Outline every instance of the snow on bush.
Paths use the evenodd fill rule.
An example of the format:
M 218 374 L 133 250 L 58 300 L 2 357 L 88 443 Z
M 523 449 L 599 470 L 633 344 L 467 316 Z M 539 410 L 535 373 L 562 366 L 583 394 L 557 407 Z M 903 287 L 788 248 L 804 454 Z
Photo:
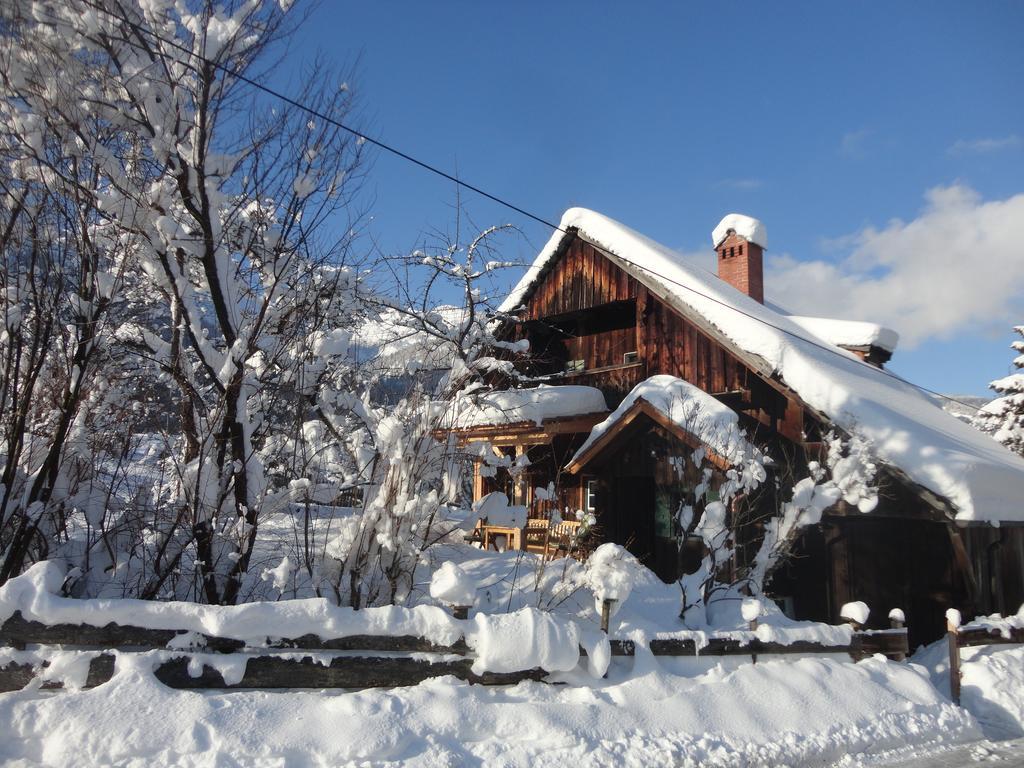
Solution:
M 471 577 L 456 563 L 447 560 L 434 573 L 431 580 L 429 591 L 432 598 L 452 606 L 471 606 L 474 602 L 476 587 Z
M 620 545 L 609 542 L 601 545 L 587 559 L 580 583 L 591 590 L 595 599 L 596 610 L 600 615 L 604 601 L 613 601 L 610 610 L 610 615 L 614 615 L 628 598 L 631 592 L 642 567 L 636 557 Z
M 274 588 L 283 593 L 288 584 L 291 574 L 295 570 L 289 557 L 285 556 L 275 568 L 268 568 L 263 570 L 260 577 L 265 581 L 272 582 Z
M 764 538 L 756 555 L 750 578 L 754 587 L 760 591 L 773 569 L 789 555 L 792 546 L 803 527 L 819 523 L 825 511 L 842 500 L 864 513 L 871 512 L 878 504 L 878 490 L 875 481 L 877 468 L 871 456 L 870 446 L 867 440 L 855 433 L 845 440 L 833 432 L 826 436 L 827 454 L 824 466 L 814 460 L 808 463 L 808 475 L 794 485 L 790 501 L 783 504 L 781 514 L 770 519 L 764 526 Z
M 757 598 L 744 598 L 741 603 L 741 614 L 744 621 L 749 623 L 755 621 L 761 616 L 763 609 L 763 605 L 761 600 Z
M 467 642 L 476 654 L 472 670 L 477 674 L 485 672 L 510 672 L 538 668 L 551 672 L 572 670 L 577 666 L 579 659 L 580 633 L 577 624 L 530 607 L 508 614 L 476 614 L 472 627 L 467 635 Z
M 1010 450 L 1024 456 L 1024 339 L 1012 342 L 1012 347 L 1017 354 L 1013 362 L 1016 372 L 1000 379 L 991 382 L 989 386 L 1000 395 L 980 409 L 973 419 L 975 426 L 991 435 Z M 1018 325 L 1013 330 L 1024 338 L 1024 325 Z
M 862 626 L 866 626 L 870 611 L 869 606 L 862 601 L 853 601 L 843 605 L 840 611 L 841 618 L 854 622 Z

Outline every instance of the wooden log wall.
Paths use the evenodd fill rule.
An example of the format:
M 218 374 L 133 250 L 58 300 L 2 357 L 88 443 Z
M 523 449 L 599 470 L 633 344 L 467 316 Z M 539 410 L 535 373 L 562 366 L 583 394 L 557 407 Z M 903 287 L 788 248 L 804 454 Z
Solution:
M 801 442 L 804 428 L 804 412 L 796 398 L 785 395 L 775 386 L 766 382 L 725 347 L 651 293 L 637 280 L 622 270 L 589 244 L 574 238 L 533 291 L 521 317 L 525 321 L 549 320 L 589 310 L 598 312 L 605 304 L 617 308 L 624 302 L 635 302 L 634 328 L 609 331 L 566 340 L 569 359 L 584 359 L 588 368 L 599 368 L 621 363 L 621 352 L 636 351 L 643 368 L 623 374 L 613 370 L 589 372 L 586 379 L 579 376 L 566 377 L 566 383 L 585 384 L 603 389 L 614 407 L 636 383 L 652 375 L 667 374 L 681 378 L 711 394 L 738 393 L 743 400 L 735 406 L 747 411 L 757 421 L 775 428 L 795 442 Z
M 528 303 L 526 312 L 522 317 L 526 320 L 536 320 L 578 311 L 613 302 L 634 299 L 637 294 L 639 283 L 616 266 L 590 245 L 576 238 L 535 289 Z
M 582 335 L 566 340 L 569 360 L 584 360 L 586 369 L 624 365 L 623 357 L 624 353 L 637 351 L 637 331 L 635 327 L 632 327 Z

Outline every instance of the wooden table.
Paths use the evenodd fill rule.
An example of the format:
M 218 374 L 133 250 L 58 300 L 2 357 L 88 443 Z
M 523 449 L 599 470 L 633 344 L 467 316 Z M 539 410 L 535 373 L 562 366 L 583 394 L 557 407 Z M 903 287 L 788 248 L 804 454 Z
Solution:
M 487 550 L 493 543 L 495 551 L 500 551 L 497 546 L 496 537 L 501 536 L 506 536 L 506 551 L 513 550 L 519 550 L 521 547 L 521 529 L 516 527 L 489 525 L 486 524 L 481 526 L 483 534 L 483 549 Z

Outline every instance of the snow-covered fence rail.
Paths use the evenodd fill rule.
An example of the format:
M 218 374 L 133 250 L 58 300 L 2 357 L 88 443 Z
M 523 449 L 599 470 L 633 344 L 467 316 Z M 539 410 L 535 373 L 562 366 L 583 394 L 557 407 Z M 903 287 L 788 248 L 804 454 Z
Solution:
M 101 685 L 120 669 L 144 664 L 163 683 L 178 688 L 362 688 L 413 685 L 433 677 L 449 675 L 478 684 L 508 684 L 576 669 L 583 656 L 590 674 L 604 675 L 611 656 L 636 656 L 642 652 L 632 640 L 610 638 L 591 624 L 529 608 L 506 614 L 477 614 L 472 620 L 457 618 L 438 606 L 366 608 L 358 611 L 315 599 L 224 606 L 118 599 L 77 600 L 61 595 L 62 570 L 44 562 L 0 588 L 0 690 L 24 687 L 29 680 L 79 687 Z M 899 659 L 908 651 L 905 628 L 861 633 L 850 626 L 782 628 L 751 623 L 751 629 L 714 633 L 683 631 L 645 641 L 646 651 L 656 656 L 760 656 L 846 653 L 855 661 L 878 652 Z M 443 594 L 455 604 L 460 596 L 449 590 Z
M 974 646 L 1004 644 L 1024 644 L 1024 605 L 1016 616 L 1001 617 L 997 614 L 987 617 L 979 617 L 969 624 L 961 625 L 961 613 L 954 609 L 947 610 L 947 638 L 949 650 L 949 668 L 950 696 L 955 703 L 959 704 L 961 695 L 961 666 L 960 649 Z
M 28 648 L 57 646 L 65 656 L 77 654 L 81 669 L 77 685 L 90 688 L 108 681 L 114 675 L 116 654 L 145 652 L 153 655 L 153 675 L 172 688 L 363 688 L 414 685 L 430 678 L 449 675 L 477 684 L 494 685 L 511 684 L 525 680 L 541 680 L 549 673 L 540 667 L 500 672 L 474 671 L 474 654 L 463 636 L 446 645 L 412 635 L 353 635 L 329 637 L 307 634 L 294 638 L 268 639 L 256 649 L 239 639 L 181 630 L 157 629 L 113 623 L 98 626 L 66 623 L 50 624 L 26 619 L 17 611 L 0 626 L 0 645 L 16 649 L 0 667 L 0 691 L 21 689 L 40 674 L 45 680 L 51 661 L 46 653 L 32 653 Z M 907 651 L 906 629 L 853 633 L 847 645 L 808 641 L 770 642 L 752 636 L 650 639 L 648 651 L 655 656 L 747 656 L 846 653 L 855 661 L 879 653 L 900 659 Z M 633 640 L 611 639 L 609 649 L 612 656 L 635 656 L 638 650 Z M 44 681 L 43 687 L 63 687 L 60 681 Z
M 800 655 L 832 653 L 847 653 L 855 662 L 876 654 L 882 654 L 898 661 L 908 653 L 907 633 L 905 629 L 893 629 L 861 632 L 854 632 L 849 644 L 832 644 L 810 641 L 778 642 L 764 641 L 754 637 L 748 639 L 709 636 L 702 643 L 690 638 L 681 639 L 671 638 L 649 640 L 649 651 L 656 656 L 719 656 Z M 611 640 L 611 651 L 613 656 L 632 656 L 636 654 L 635 644 L 629 640 Z
M 23 649 L 29 644 L 58 645 L 97 648 L 140 648 L 155 649 L 172 647 L 175 640 L 188 634 L 189 645 L 211 652 L 227 653 L 243 651 L 248 645 L 245 640 L 194 632 L 183 629 L 154 629 L 111 622 L 103 626 L 64 623 L 50 624 L 25 620 L 18 610 L 0 626 L 0 644 Z M 379 635 L 353 634 L 334 637 L 308 633 L 294 638 L 267 638 L 259 647 L 269 649 L 294 649 L 324 651 L 420 652 L 465 655 L 469 648 L 461 637 L 450 644 L 439 644 L 423 637 L 411 635 Z
M 256 688 L 260 689 L 333 688 L 358 689 L 415 685 L 430 678 L 452 676 L 472 683 L 488 685 L 510 685 L 526 680 L 542 680 L 548 673 L 540 668 L 509 673 L 493 672 L 473 673 L 471 659 L 457 658 L 426 659 L 409 656 L 333 656 L 242 654 L 210 655 L 162 651 L 153 659 L 152 672 L 159 681 L 171 688 L 186 689 Z M 65 674 L 47 680 L 48 671 L 52 663 L 49 659 L 29 654 L 24 660 L 15 659 L 0 665 L 0 692 L 20 690 L 42 675 L 41 688 L 64 688 Z M 116 654 L 84 651 L 63 651 L 61 662 L 65 667 L 81 665 L 77 687 L 93 688 L 109 681 L 115 673 Z

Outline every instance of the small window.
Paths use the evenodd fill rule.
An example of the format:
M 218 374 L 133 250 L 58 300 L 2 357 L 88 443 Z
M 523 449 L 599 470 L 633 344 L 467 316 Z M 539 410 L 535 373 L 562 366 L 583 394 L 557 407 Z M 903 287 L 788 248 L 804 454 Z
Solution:
M 741 257 L 743 254 L 743 246 L 741 243 L 738 247 L 738 253 Z
M 639 360 L 638 351 L 631 351 L 623 354 L 623 364 L 629 364 L 638 362 Z
M 577 373 L 585 370 L 585 361 L 582 359 L 577 359 L 575 360 L 570 360 L 566 361 L 565 369 L 566 373 Z
M 594 512 L 596 508 L 596 503 L 598 480 L 588 480 L 585 485 L 584 492 L 584 500 L 585 510 L 589 512 Z

